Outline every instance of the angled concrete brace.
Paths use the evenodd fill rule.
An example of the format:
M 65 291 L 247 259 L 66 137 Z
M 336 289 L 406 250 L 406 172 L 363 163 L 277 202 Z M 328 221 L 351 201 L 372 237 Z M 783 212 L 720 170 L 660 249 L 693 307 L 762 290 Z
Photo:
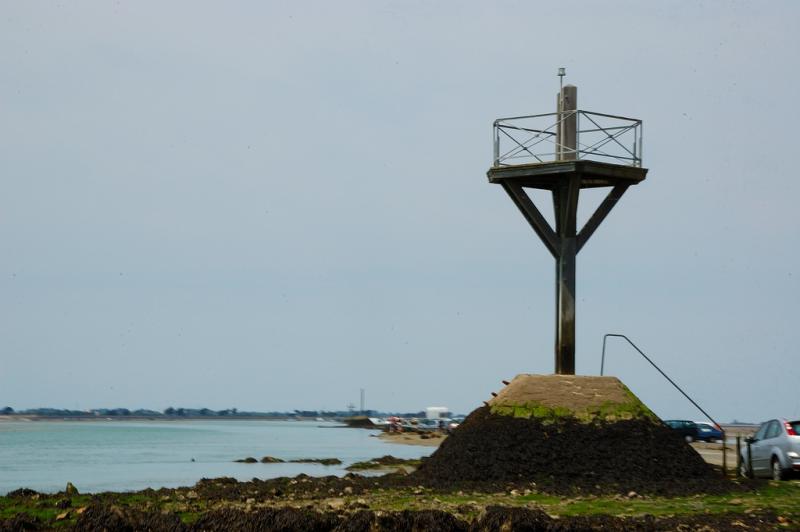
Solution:
M 520 185 L 504 182 L 502 184 L 504 189 L 545 245 L 552 255 L 557 258 L 560 250 L 560 240 L 547 221 Z
M 555 369 L 557 374 L 575 374 L 575 321 L 576 255 L 610 212 L 627 189 L 627 184 L 614 186 L 586 223 L 579 233 L 577 233 L 577 210 L 581 179 L 581 175 L 577 173 L 552 191 L 556 225 L 553 229 L 521 186 L 507 181 L 502 183 L 504 189 L 533 229 L 556 260 L 556 326 Z

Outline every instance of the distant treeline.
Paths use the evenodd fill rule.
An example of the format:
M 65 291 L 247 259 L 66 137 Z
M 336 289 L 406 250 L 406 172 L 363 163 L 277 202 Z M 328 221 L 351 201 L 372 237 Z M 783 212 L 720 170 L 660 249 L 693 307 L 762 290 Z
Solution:
M 424 417 L 426 412 L 387 413 L 370 410 L 362 412 L 346 410 L 348 411 L 295 410 L 290 412 L 272 411 L 268 412 L 240 411 L 236 408 L 220 410 L 168 407 L 161 412 L 149 409 L 105 408 L 86 410 L 77 410 L 50 408 L 39 408 L 16 411 L 10 407 L 0 408 L 0 415 L 12 415 L 48 417 L 116 417 L 174 418 L 185 417 L 233 417 L 248 418 L 257 417 L 282 419 L 315 418 L 333 419 L 346 418 L 355 415 L 363 415 L 371 417 L 386 417 L 390 416 L 409 417 Z

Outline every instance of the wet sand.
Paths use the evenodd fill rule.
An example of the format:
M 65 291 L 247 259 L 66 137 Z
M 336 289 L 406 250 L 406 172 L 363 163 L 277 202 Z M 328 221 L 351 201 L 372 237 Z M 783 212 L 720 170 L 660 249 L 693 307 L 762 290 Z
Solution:
M 423 434 L 411 432 L 396 433 L 382 432 L 379 436 L 380 439 L 389 443 L 437 447 L 446 439 L 446 435 L 436 433 L 432 434 L 425 434 L 429 438 L 422 438 Z

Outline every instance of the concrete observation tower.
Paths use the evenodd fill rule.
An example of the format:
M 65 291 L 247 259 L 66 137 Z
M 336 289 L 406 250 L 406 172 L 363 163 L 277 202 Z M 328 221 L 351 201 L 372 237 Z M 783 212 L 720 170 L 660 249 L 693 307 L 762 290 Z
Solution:
M 557 111 L 552 113 L 496 119 L 494 123 L 494 161 L 487 174 L 490 182 L 501 185 L 556 261 L 556 311 L 555 374 L 575 375 L 575 318 L 576 256 L 629 187 L 644 181 L 647 171 L 642 165 L 642 121 L 637 119 L 581 110 L 577 106 L 577 87 L 563 84 L 557 96 Z M 578 231 L 576 219 L 579 196 L 583 188 L 610 187 L 608 194 L 582 228 Z M 551 227 L 527 193 L 525 189 L 542 189 L 552 192 L 555 227 Z M 559 76 L 563 81 L 564 69 L 559 69 Z
M 567 85 L 560 89 L 555 113 L 499 119 L 494 122 L 494 162 L 488 173 L 489 182 L 501 185 L 556 261 L 556 318 L 555 375 L 517 374 L 464 421 L 414 473 L 444 485 L 462 481 L 534 482 L 538 490 L 549 485 L 569 489 L 627 494 L 632 490 L 664 494 L 673 489 L 701 493 L 719 479 L 716 471 L 615 376 L 575 376 L 575 306 L 576 256 L 628 188 L 644 180 L 647 172 L 642 166 L 642 124 L 639 120 L 613 115 L 577 110 L 577 88 Z M 579 195 L 584 188 L 608 188 L 605 198 L 580 229 L 576 220 Z M 556 222 L 552 228 L 529 196 L 530 188 L 551 192 Z M 585 440 L 588 426 L 593 438 L 589 445 L 574 446 L 573 442 Z

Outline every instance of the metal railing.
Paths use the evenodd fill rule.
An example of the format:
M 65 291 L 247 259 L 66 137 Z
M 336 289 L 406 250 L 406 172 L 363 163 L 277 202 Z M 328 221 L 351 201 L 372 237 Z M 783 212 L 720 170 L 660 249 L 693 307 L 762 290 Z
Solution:
M 493 127 L 494 143 L 493 167 L 498 167 L 534 163 L 552 162 L 560 160 L 593 160 L 637 167 L 642 166 L 642 120 L 581 110 L 574 110 L 534 115 L 503 118 L 495 120 Z M 566 145 L 559 135 L 567 123 L 576 123 L 577 141 L 574 147 Z
M 601 359 L 600 374 L 603 377 L 606 348 L 606 341 L 608 337 L 614 337 L 624 339 L 671 384 L 715 426 L 719 429 L 722 434 L 723 460 L 722 467 L 723 475 L 727 475 L 727 439 L 726 434 L 721 425 L 713 418 L 681 388 L 635 344 L 626 336 L 622 334 L 609 333 L 604 335 Z

